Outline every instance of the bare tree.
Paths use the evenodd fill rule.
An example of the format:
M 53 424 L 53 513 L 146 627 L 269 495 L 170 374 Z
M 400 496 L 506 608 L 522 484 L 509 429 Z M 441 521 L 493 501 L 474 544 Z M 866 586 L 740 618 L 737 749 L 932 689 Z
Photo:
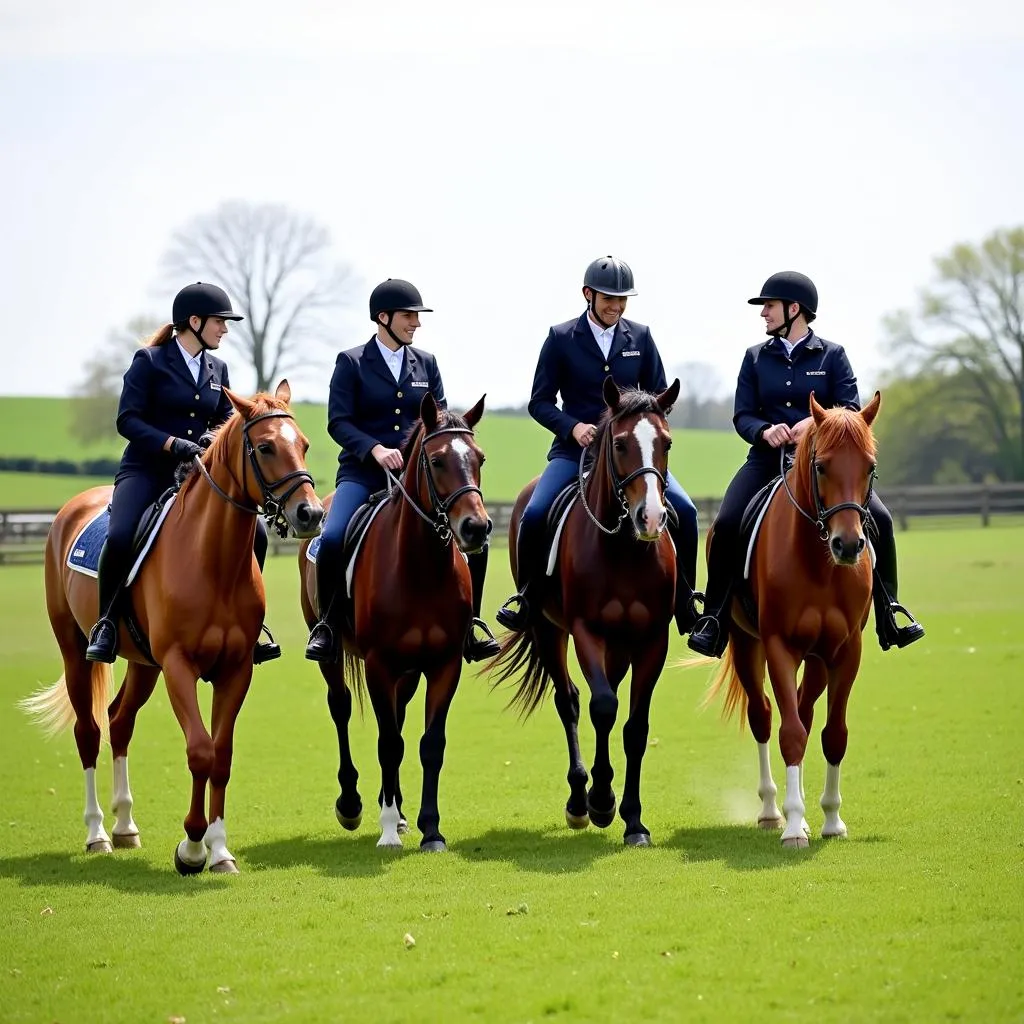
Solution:
M 920 308 L 916 316 L 904 311 L 888 317 L 886 325 L 904 372 L 939 373 L 958 380 L 958 400 L 976 410 L 979 420 L 987 424 L 991 440 L 1001 455 L 1001 474 L 1005 479 L 1024 479 L 1024 227 L 996 231 L 976 247 L 964 244 L 955 246 L 948 255 L 935 259 L 938 280 L 933 288 L 922 293 Z
M 94 352 L 84 363 L 82 378 L 72 391 L 77 400 L 73 405 L 70 426 L 73 436 L 83 445 L 87 446 L 95 442 L 117 437 L 116 422 L 117 407 L 122 387 L 122 378 L 139 344 L 154 333 L 161 325 L 151 318 L 140 316 L 134 318 L 123 328 L 113 330 L 108 334 L 107 343 Z
M 206 280 L 224 287 L 247 319 L 233 328 L 255 371 L 257 390 L 268 390 L 280 375 L 310 361 L 311 346 L 320 341 L 325 331 L 327 315 L 340 310 L 350 302 L 354 283 L 351 268 L 331 259 L 329 231 L 313 219 L 279 204 L 255 204 L 233 200 L 199 217 L 175 234 L 163 260 L 164 268 L 176 288 L 194 280 Z

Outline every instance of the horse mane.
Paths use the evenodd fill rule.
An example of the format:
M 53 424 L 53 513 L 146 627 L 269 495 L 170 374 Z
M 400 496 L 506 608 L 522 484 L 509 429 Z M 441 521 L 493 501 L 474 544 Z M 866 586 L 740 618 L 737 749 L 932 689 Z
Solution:
M 403 459 L 403 465 L 408 466 L 410 458 L 417 442 L 423 432 L 424 423 L 418 418 L 408 429 L 402 437 L 399 448 Z M 466 420 L 460 415 L 449 410 L 438 408 L 438 421 L 436 429 L 456 428 L 470 430 Z
M 201 458 L 208 469 L 217 464 L 227 462 L 231 437 L 240 430 L 245 421 L 242 415 L 236 410 L 224 423 L 213 429 L 214 440 Z M 286 409 L 286 404 L 263 391 L 252 397 L 252 418 L 266 413 Z M 192 463 L 179 490 L 179 497 L 182 499 L 200 475 L 194 463 Z
M 803 434 L 798 444 L 794 464 L 799 485 L 809 487 L 810 481 L 812 451 L 816 457 L 827 457 L 842 448 L 851 445 L 860 449 L 872 461 L 876 459 L 877 449 L 873 432 L 859 412 L 842 406 L 825 410 L 825 415 L 820 425 L 815 425 Z
M 597 453 L 610 433 L 612 425 L 619 419 L 632 415 L 652 412 L 663 418 L 665 414 L 658 405 L 656 395 L 637 388 L 628 388 L 621 391 L 618 409 L 613 411 L 610 406 L 606 406 L 596 427 L 595 436 L 589 447 L 592 453 Z

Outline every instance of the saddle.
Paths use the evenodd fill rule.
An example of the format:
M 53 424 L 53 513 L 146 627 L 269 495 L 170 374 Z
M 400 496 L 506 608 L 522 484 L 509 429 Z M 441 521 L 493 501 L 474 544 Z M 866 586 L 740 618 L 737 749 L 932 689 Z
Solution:
M 383 507 L 391 492 L 385 489 L 371 494 L 366 502 L 358 507 L 350 520 L 345 532 L 342 548 L 342 556 L 339 571 L 345 574 L 347 595 L 351 597 L 355 560 L 370 524 Z M 306 556 L 309 561 L 316 564 L 322 538 L 318 535 L 308 546 Z

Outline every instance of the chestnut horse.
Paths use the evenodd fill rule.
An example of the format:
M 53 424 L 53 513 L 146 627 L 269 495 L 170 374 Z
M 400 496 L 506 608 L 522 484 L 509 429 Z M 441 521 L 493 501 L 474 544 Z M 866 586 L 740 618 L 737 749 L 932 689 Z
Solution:
M 757 824 L 763 828 L 783 827 L 782 844 L 788 847 L 807 847 L 809 830 L 806 822 L 801 772 L 816 700 L 828 688 L 827 719 L 820 738 L 827 766 L 821 805 L 824 812 L 823 837 L 845 837 L 848 829 L 840 817 L 840 765 L 847 749 L 846 707 L 861 661 L 863 629 L 871 606 L 872 576 L 864 529 L 876 466 L 876 449 L 871 427 L 881 403 L 878 392 L 862 411 L 823 408 L 810 396 L 813 425 L 799 441 L 792 467 L 766 509 L 753 553 L 748 587 L 757 610 L 756 621 L 747 617 L 739 598 L 734 599 L 729 645 L 709 693 L 709 701 L 726 683 L 725 715 L 745 711 L 759 752 L 761 812 Z M 781 814 L 776 803 L 777 789 L 770 771 L 768 743 L 771 735 L 771 706 L 764 689 L 765 665 L 781 718 L 779 741 L 786 768 L 786 791 Z M 801 661 L 805 665 L 799 688 L 796 677 Z
M 445 838 L 439 831 L 438 788 L 446 741 L 446 719 L 460 679 L 465 638 L 473 614 L 471 581 L 465 555 L 482 549 L 491 528 L 480 490 L 480 470 L 485 457 L 475 442 L 473 428 L 483 415 L 484 397 L 463 417 L 439 408 L 429 392 L 421 401 L 420 416 L 402 444 L 404 470 L 362 539 L 354 567 L 352 617 L 342 628 L 343 653 L 341 662 L 318 664 L 328 688 L 328 705 L 337 730 L 340 762 L 338 776 L 341 791 L 334 808 L 339 821 L 348 831 L 359 827 L 363 810 L 347 733 L 352 709 L 351 682 L 361 699 L 367 690 L 378 725 L 378 755 L 381 771 L 379 847 L 400 847 L 406 827 L 399 776 L 404 751 L 403 728 L 406 711 L 422 676 L 426 676 L 425 727 L 419 748 L 423 771 L 421 804 L 417 822 L 424 851 L 445 851 Z M 315 565 L 306 557 L 307 543 L 299 551 L 301 609 L 310 628 L 318 621 Z
M 283 380 L 273 397 L 262 393 L 249 400 L 224 390 L 236 410 L 182 486 L 126 598 L 134 618 L 148 639 L 152 662 L 122 624 L 119 651 L 130 662 L 121 688 L 107 708 L 113 676 L 111 665 L 86 661 L 87 632 L 99 613 L 96 580 L 67 568 L 69 549 L 83 527 L 111 501 L 112 487 L 96 487 L 74 497 L 59 511 L 49 531 L 45 559 L 45 586 L 48 615 L 64 661 L 64 674 L 56 683 L 21 703 L 52 734 L 73 723 L 85 778 L 86 849 L 93 853 L 140 845 L 128 778 L 127 755 L 138 712 L 151 695 L 162 670 L 172 708 L 185 735 L 193 795 L 184 823 L 186 838 L 175 848 L 174 863 L 181 874 L 200 873 L 209 859 L 211 872 L 236 873 L 236 863 L 225 842 L 225 793 L 230 774 L 234 724 L 251 682 L 253 646 L 260 632 L 266 609 L 263 581 L 252 551 L 257 517 L 261 513 L 284 534 L 289 526 L 302 538 L 317 533 L 323 512 L 304 462 L 308 444 L 289 411 L 290 387 Z M 105 828 L 96 790 L 95 771 L 102 734 L 108 727 L 114 767 L 113 844 Z M 196 696 L 199 677 L 212 681 L 212 736 L 204 726 Z M 209 823 L 203 806 L 209 782 Z
M 629 715 L 623 730 L 626 770 L 621 807 L 626 845 L 650 845 L 650 833 L 641 820 L 640 783 L 642 761 L 647 745 L 651 699 L 667 655 L 669 626 L 674 612 L 676 561 L 672 541 L 665 528 L 668 515 L 664 492 L 671 436 L 666 416 L 679 394 L 679 380 L 657 396 L 632 389 L 621 393 L 610 376 L 603 382 L 606 408 L 590 448 L 594 455 L 592 470 L 562 525 L 558 543 L 559 579 L 543 596 L 543 618 L 523 633 L 506 637 L 492 668 L 499 682 L 523 674 L 513 701 L 527 716 L 538 707 L 553 680 L 555 705 L 568 742 L 570 795 L 564 812 L 570 828 L 609 827 L 616 814 L 616 798 L 611 785 L 614 773 L 609 758 L 609 736 L 618 712 L 617 688 L 632 668 Z M 569 677 L 566 658 L 569 636 L 591 693 L 589 710 L 597 738 L 590 792 L 577 732 L 580 708 L 579 691 Z M 516 545 L 519 520 L 536 484 L 534 480 L 517 496 L 508 541 L 514 577 L 517 570 Z

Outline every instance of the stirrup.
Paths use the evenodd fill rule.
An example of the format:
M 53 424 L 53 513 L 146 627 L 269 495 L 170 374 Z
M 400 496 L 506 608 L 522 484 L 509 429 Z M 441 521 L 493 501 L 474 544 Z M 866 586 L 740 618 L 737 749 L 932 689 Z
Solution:
M 702 608 L 705 603 L 705 597 L 703 593 L 698 591 L 691 591 L 690 595 L 684 603 L 676 608 L 675 619 L 680 636 L 685 635 L 692 632 L 697 623 L 703 616 Z M 699 603 L 702 607 L 698 609 Z
M 264 632 L 268 638 L 268 642 L 262 642 L 258 639 L 253 650 L 253 664 L 256 665 L 281 658 L 281 647 L 276 643 L 272 634 L 268 627 L 264 624 L 261 628 L 261 636 Z
M 882 650 L 886 651 L 895 646 L 899 649 L 904 648 L 924 637 L 925 633 L 924 628 L 904 606 L 895 601 L 890 601 L 885 609 L 884 618 L 884 624 L 879 623 L 878 633 L 879 643 Z M 895 617 L 898 612 L 903 615 L 910 621 L 907 625 L 901 626 L 897 623 Z
M 116 661 L 118 648 L 118 628 L 117 623 L 112 617 L 102 616 L 94 625 L 89 635 L 85 656 L 87 661 L 111 664 Z M 110 645 L 99 645 L 100 636 L 105 628 L 112 631 L 113 637 Z
M 326 620 L 321 619 L 314 625 L 305 649 L 305 659 L 320 662 L 337 662 L 337 647 L 334 631 Z
M 696 623 L 687 640 L 688 647 L 698 653 L 707 657 L 721 658 L 728 644 L 728 632 L 716 615 L 708 613 L 702 616 Z M 713 629 L 713 636 L 708 635 Z
M 512 631 L 521 632 L 529 626 L 530 620 L 530 608 L 524 592 L 520 591 L 512 595 L 502 606 L 496 614 L 496 619 L 499 624 Z
M 489 627 L 484 620 L 474 617 L 471 621 L 467 634 L 464 651 L 464 656 L 467 663 L 485 660 L 497 656 L 500 652 L 500 647 Z M 478 639 L 473 633 L 477 627 L 486 635 Z

